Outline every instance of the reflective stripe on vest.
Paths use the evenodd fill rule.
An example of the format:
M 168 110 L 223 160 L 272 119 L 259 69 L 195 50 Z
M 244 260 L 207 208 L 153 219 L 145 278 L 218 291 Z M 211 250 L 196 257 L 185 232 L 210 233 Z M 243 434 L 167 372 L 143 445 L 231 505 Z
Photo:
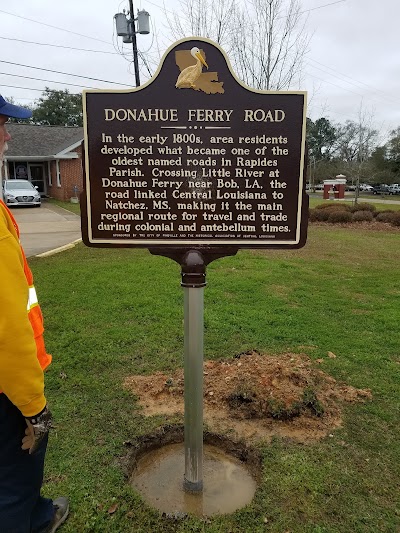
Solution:
M 35 286 L 30 286 L 29 289 L 28 298 L 27 309 L 28 313 L 35 305 L 38 305 L 38 301 L 36 291 L 34 287 Z

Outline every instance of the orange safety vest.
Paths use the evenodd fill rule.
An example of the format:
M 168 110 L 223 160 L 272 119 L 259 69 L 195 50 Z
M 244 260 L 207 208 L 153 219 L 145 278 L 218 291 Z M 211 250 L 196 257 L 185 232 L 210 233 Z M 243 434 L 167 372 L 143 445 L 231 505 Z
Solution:
M 51 364 L 52 356 L 46 352 L 43 335 L 44 330 L 43 321 L 43 316 L 38 301 L 35 288 L 33 282 L 33 275 L 28 265 L 22 246 L 20 246 L 24 264 L 24 271 L 27 281 L 29 289 L 27 307 L 28 318 L 29 318 L 33 331 L 34 338 L 36 343 L 37 355 L 40 365 L 43 370 Z M 14 226 L 19 239 L 20 234 L 18 226 L 11 212 L 1 199 L 0 202 L 5 208 Z

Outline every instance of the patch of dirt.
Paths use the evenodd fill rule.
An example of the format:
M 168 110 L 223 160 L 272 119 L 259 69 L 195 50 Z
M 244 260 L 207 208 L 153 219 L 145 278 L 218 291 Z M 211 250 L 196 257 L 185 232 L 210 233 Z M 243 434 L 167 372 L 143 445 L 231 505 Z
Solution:
M 204 420 L 207 429 L 217 434 L 228 434 L 233 438 L 250 442 L 269 440 L 275 435 L 290 438 L 303 443 L 314 441 L 326 436 L 342 424 L 341 412 L 343 403 L 364 401 L 372 398 L 370 390 L 362 390 L 340 383 L 317 367 L 306 355 L 289 353 L 277 356 L 262 354 L 255 351 L 240 354 L 231 359 L 204 362 Z M 160 415 L 183 416 L 184 410 L 184 380 L 183 371 L 181 368 L 172 375 L 159 372 L 149 376 L 131 376 L 125 379 L 125 387 L 138 397 L 138 401 L 146 416 Z M 327 357 L 336 357 L 330 351 Z M 317 364 L 324 363 L 322 358 Z
M 376 232 L 400 232 L 400 227 L 391 225 L 391 224 L 374 220 L 369 222 L 367 221 L 358 222 L 340 223 L 332 223 L 321 221 L 314 221 L 309 223 L 314 226 L 328 227 L 332 228 L 335 227 L 351 229 L 372 230 Z

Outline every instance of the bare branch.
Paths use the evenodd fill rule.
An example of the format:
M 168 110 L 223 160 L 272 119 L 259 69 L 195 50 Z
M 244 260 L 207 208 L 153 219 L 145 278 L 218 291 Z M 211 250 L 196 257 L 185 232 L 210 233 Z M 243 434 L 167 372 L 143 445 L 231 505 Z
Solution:
M 307 18 L 301 13 L 299 0 L 252 0 L 248 2 L 241 0 L 181 0 L 179 16 L 176 12 L 172 15 L 165 9 L 165 18 L 174 38 L 178 39 L 191 35 L 210 38 L 221 45 L 228 55 L 236 73 L 247 85 L 260 89 L 274 90 L 291 88 L 291 84 L 302 71 L 303 59 L 308 47 L 309 39 L 305 27 Z

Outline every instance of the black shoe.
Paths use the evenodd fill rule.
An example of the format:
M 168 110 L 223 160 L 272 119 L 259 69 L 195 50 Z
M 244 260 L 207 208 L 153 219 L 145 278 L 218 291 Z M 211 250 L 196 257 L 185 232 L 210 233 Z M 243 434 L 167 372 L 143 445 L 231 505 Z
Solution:
M 60 497 L 52 501 L 55 511 L 55 513 L 52 521 L 49 525 L 44 531 L 43 533 L 53 533 L 64 523 L 68 516 L 69 510 L 69 503 L 67 498 L 63 497 Z

